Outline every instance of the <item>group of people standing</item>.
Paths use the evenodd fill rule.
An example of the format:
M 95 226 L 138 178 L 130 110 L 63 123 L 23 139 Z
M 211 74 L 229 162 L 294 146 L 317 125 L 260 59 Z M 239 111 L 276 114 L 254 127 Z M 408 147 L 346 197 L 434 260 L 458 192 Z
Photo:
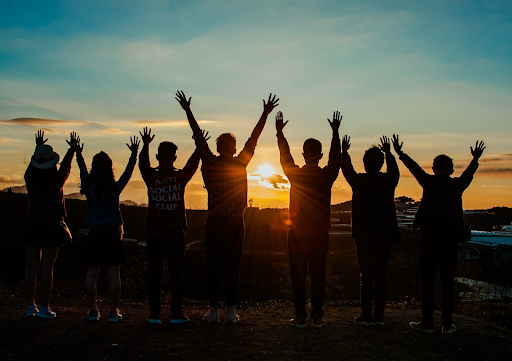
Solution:
M 403 151 L 398 135 L 380 138 L 380 145 L 369 148 L 362 157 L 366 173 L 356 173 L 349 157 L 350 137 L 345 136 L 340 140 L 339 132 L 342 116 L 336 111 L 328 122 L 333 132 L 327 166 L 319 168 L 319 162 L 323 156 L 321 143 L 315 139 L 307 139 L 303 146 L 304 167 L 295 163 L 283 131 L 287 123 L 279 111 L 276 116 L 277 139 L 283 170 L 291 185 L 290 194 L 288 247 L 295 315 L 289 325 L 298 328 L 307 328 L 307 301 L 306 278 L 309 269 L 311 280 L 311 327 L 320 328 L 326 324 L 323 315 L 326 261 L 329 244 L 331 189 L 340 169 L 352 189 L 352 230 L 361 277 L 361 314 L 354 319 L 357 324 L 383 326 L 386 297 L 386 272 L 392 243 L 400 241 L 394 204 L 394 193 L 400 177 L 397 163 L 391 152 L 392 147 L 423 188 L 423 197 L 414 224 L 422 233 L 420 264 L 423 285 L 422 322 L 410 322 L 410 328 L 427 333 L 433 332 L 434 284 L 439 265 L 443 298 L 443 332 L 452 334 L 456 329 L 452 322 L 453 304 L 453 277 L 457 256 L 457 238 L 463 230 L 462 213 L 462 193 L 470 184 L 478 166 L 478 160 L 485 148 L 482 141 L 470 149 L 474 159 L 460 177 L 453 179 L 453 161 L 445 155 L 436 156 L 433 165 L 433 175 L 428 174 Z M 174 168 L 178 148 L 174 143 L 165 141 L 158 145 L 158 167 L 151 168 L 148 147 L 155 137 L 147 127 L 140 134 L 143 146 L 139 156 L 139 169 L 148 190 L 148 210 L 146 222 L 149 271 L 148 287 L 150 310 L 149 323 L 160 324 L 160 287 L 165 257 L 168 265 L 171 299 L 171 323 L 185 323 L 190 320 L 183 312 L 183 267 L 186 220 L 184 197 L 185 187 L 196 171 L 200 160 L 204 183 L 208 193 L 208 215 L 205 225 L 205 243 L 208 271 L 208 289 L 209 311 L 202 317 L 206 323 L 218 323 L 221 294 L 224 288 L 225 323 L 237 323 L 240 319 L 236 311 L 239 289 L 239 269 L 244 239 L 244 225 L 243 214 L 247 204 L 247 166 L 253 156 L 257 142 L 269 115 L 280 101 L 271 93 L 267 101 L 263 100 L 263 112 L 244 147 L 237 155 L 236 138 L 232 133 L 223 133 L 216 140 L 217 156 L 210 150 L 208 133 L 200 128 L 191 110 L 191 100 L 180 90 L 175 97 L 186 113 L 197 147 L 182 170 Z M 119 273 L 120 266 L 126 264 L 126 254 L 122 243 L 123 223 L 119 206 L 119 196 L 129 180 L 135 166 L 140 142 L 137 136 L 129 139 L 131 155 L 123 175 L 115 181 L 110 157 L 104 151 L 94 155 L 89 173 L 82 155 L 83 146 L 78 136 L 72 132 L 68 143 L 70 147 L 58 168 L 59 155 L 45 141 L 41 130 L 36 136 L 36 149 L 25 174 L 30 207 L 27 214 L 24 235 L 27 263 L 25 279 L 27 292 L 27 316 L 53 318 L 57 316 L 49 307 L 54 265 L 59 248 L 69 232 L 64 222 L 66 215 L 63 193 L 63 186 L 69 175 L 74 152 L 80 169 L 81 191 L 87 198 L 88 205 L 85 223 L 90 229 L 82 254 L 82 262 L 87 266 L 86 291 L 89 308 L 88 316 L 91 321 L 100 320 L 100 314 L 96 302 L 96 282 L 101 265 L 107 267 L 110 284 L 110 308 L 107 321 L 115 322 L 123 318 L 117 308 L 121 284 Z M 41 269 L 42 302 L 39 309 L 35 303 L 35 286 L 39 265 Z M 387 170 L 381 172 L 385 161 Z

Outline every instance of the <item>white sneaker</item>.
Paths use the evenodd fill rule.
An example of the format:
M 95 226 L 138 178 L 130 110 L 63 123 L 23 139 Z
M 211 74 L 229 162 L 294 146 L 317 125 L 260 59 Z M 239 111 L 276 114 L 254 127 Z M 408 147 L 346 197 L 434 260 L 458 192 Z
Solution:
M 46 307 L 48 308 L 40 308 L 39 312 L 35 315 L 38 317 L 49 319 L 52 319 L 56 317 L 56 313 L 52 311 L 50 307 Z
M 33 305 L 31 306 L 27 306 L 26 315 L 26 317 L 33 317 L 37 316 L 37 315 L 39 311 L 37 308 L 37 305 Z
M 239 317 L 236 313 L 235 310 L 235 306 L 228 306 L 226 310 L 226 323 L 233 324 L 238 323 L 239 321 Z
M 209 323 L 218 323 L 218 307 L 216 306 L 211 306 L 209 309 L 208 313 L 203 316 L 203 321 Z

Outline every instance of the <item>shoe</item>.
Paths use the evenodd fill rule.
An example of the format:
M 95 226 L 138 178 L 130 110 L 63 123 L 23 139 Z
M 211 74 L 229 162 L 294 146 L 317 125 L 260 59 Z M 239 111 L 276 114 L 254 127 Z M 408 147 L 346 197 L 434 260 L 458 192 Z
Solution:
M 362 313 L 355 318 L 354 317 L 354 322 L 359 325 L 366 326 L 366 327 L 374 325 L 373 324 L 373 319 L 371 316 L 363 315 Z
M 452 322 L 451 326 L 443 326 L 442 329 L 442 333 L 445 334 L 450 334 L 454 333 L 457 329 L 455 325 Z
M 110 322 L 117 322 L 120 320 L 122 320 L 122 314 L 120 314 L 119 309 L 116 309 L 116 311 L 109 311 L 108 313 L 108 317 L 107 321 Z
M 26 317 L 33 317 L 37 316 L 37 315 L 39 311 L 36 305 L 31 305 L 33 306 L 27 306 L 26 315 Z
M 297 316 L 294 318 L 289 321 L 290 326 L 297 328 L 306 328 L 307 326 L 306 320 L 304 316 Z
M 153 318 L 151 317 L 147 319 L 147 322 L 151 324 L 161 324 L 161 322 L 159 318 Z
M 190 321 L 188 317 L 181 312 L 177 313 L 175 313 L 171 314 L 171 318 L 170 323 L 173 324 L 181 324 L 186 323 Z
M 89 310 L 88 313 L 88 321 L 98 321 L 100 318 L 100 311 L 98 310 Z
M 235 308 L 235 306 L 228 306 L 226 310 L 226 323 L 233 324 L 238 323 L 239 321 L 239 317 L 236 313 Z
M 35 315 L 38 317 L 44 318 L 47 319 L 51 319 L 56 317 L 56 313 L 52 311 L 50 307 L 46 307 L 48 308 L 40 308 L 39 312 Z
M 428 333 L 432 333 L 434 332 L 434 328 L 433 325 L 429 325 L 425 324 L 422 322 L 410 322 L 409 325 L 411 329 L 421 332 Z
M 383 327 L 384 325 L 384 323 L 383 316 L 375 316 L 373 317 L 374 323 L 374 325 L 377 327 Z
M 322 318 L 313 317 L 311 326 L 314 328 L 321 328 L 325 326 L 326 324 L 325 320 Z
M 209 309 L 208 313 L 203 316 L 203 321 L 207 323 L 218 323 L 218 310 L 217 306 L 211 306 Z

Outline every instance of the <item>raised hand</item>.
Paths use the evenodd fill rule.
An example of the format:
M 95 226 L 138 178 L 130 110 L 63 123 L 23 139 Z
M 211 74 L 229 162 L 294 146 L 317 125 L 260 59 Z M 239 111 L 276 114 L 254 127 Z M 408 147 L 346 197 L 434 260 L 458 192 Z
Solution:
M 327 119 L 333 131 L 337 131 L 339 129 L 341 122 L 342 116 L 341 116 L 339 111 L 335 111 L 334 113 L 333 111 L 333 121 L 332 121 L 329 119 Z
M 191 97 L 187 100 L 187 99 L 183 91 L 181 90 L 182 91 L 177 91 L 175 95 L 176 95 L 175 98 L 180 104 L 185 111 L 189 110 L 190 109 Z
M 350 142 L 350 136 L 346 135 L 345 134 L 342 140 L 342 151 L 344 152 L 348 151 L 351 145 Z
M 156 135 L 151 136 L 151 129 L 148 130 L 148 127 L 144 127 L 143 132 L 144 133 L 139 132 L 139 133 L 144 144 L 147 145 L 152 142 L 155 136 Z
M 394 150 L 399 156 L 403 154 L 402 147 L 404 142 L 400 143 L 398 134 L 393 134 L 392 141 Z
M 70 139 L 68 142 L 66 139 L 66 141 L 70 147 L 74 152 L 80 153 L 83 149 L 83 143 L 80 147 L 80 137 L 75 133 L 77 132 L 73 132 L 71 133 L 70 134 Z
M 276 95 L 272 96 L 272 93 L 270 93 L 267 103 L 266 104 L 264 99 L 263 98 L 264 113 L 268 115 L 269 114 L 271 113 L 273 109 L 279 105 L 278 103 L 279 99 L 278 97 L 276 100 Z
M 471 154 L 473 155 L 474 159 L 478 160 L 481 156 L 485 148 L 486 148 L 483 141 L 480 141 L 480 143 L 477 139 L 475 146 L 475 149 L 472 149 L 474 148 L 470 146 Z
M 42 130 L 40 130 L 36 133 L 35 138 L 36 145 L 42 145 L 46 143 L 48 139 L 44 139 L 44 131 Z
M 288 122 L 288 120 L 285 122 L 283 122 L 283 113 L 280 111 L 278 111 L 275 118 L 276 120 L 276 129 L 278 132 L 282 132 L 283 128 L 285 127 Z
M 208 141 L 211 137 L 210 135 L 209 137 L 209 132 L 204 130 L 200 130 L 202 131 L 202 137 L 206 140 L 204 141 Z
M 380 138 L 381 144 L 379 145 L 379 149 L 385 153 L 387 154 L 388 153 L 391 151 L 390 139 L 388 137 L 384 136 Z
M 137 152 L 139 147 L 140 141 L 137 136 L 133 136 L 133 137 L 134 138 L 130 137 L 131 144 L 129 146 L 127 142 L 126 144 L 127 146 L 132 152 L 132 153 L 136 153 Z

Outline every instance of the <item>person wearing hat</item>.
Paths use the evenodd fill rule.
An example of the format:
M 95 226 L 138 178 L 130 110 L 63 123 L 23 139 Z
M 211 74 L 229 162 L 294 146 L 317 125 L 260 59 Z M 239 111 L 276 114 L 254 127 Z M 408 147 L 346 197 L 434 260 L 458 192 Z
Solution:
M 101 317 L 96 303 L 97 294 L 96 284 L 100 266 L 108 267 L 110 308 L 108 315 L 108 322 L 116 322 L 123 319 L 117 308 L 120 295 L 121 284 L 120 275 L 120 265 L 127 264 L 126 253 L 122 242 L 123 236 L 123 222 L 119 205 L 119 196 L 127 184 L 133 172 L 137 158 L 137 153 L 140 142 L 137 137 L 133 137 L 128 147 L 131 151 L 131 155 L 125 170 L 117 182 L 114 177 L 112 158 L 102 151 L 93 157 L 91 170 L 89 173 L 82 154 L 83 145 L 76 144 L 77 162 L 80 170 L 81 188 L 80 192 L 86 196 L 88 203 L 85 224 L 90 230 L 83 249 L 81 260 L 87 267 L 87 272 L 85 288 L 89 309 L 88 315 L 89 321 L 96 321 Z
M 67 142 L 70 146 L 59 167 L 57 167 L 60 157 L 47 142 L 48 139 L 44 139 L 44 131 L 40 130 L 36 135 L 36 148 L 24 176 L 28 195 L 29 207 L 26 217 L 22 236 L 26 254 L 26 266 L 25 279 L 27 308 L 26 317 L 56 318 L 56 314 L 49 306 L 50 296 L 53 283 L 53 269 L 57 256 L 59 248 L 64 243 L 68 233 L 67 227 L 64 222 L 66 215 L 63 187 L 70 173 L 75 146 L 79 141 L 79 137 L 73 132 Z M 42 300 L 38 307 L 35 302 L 35 290 L 37 282 L 37 274 L 40 267 L 41 271 L 41 278 Z

